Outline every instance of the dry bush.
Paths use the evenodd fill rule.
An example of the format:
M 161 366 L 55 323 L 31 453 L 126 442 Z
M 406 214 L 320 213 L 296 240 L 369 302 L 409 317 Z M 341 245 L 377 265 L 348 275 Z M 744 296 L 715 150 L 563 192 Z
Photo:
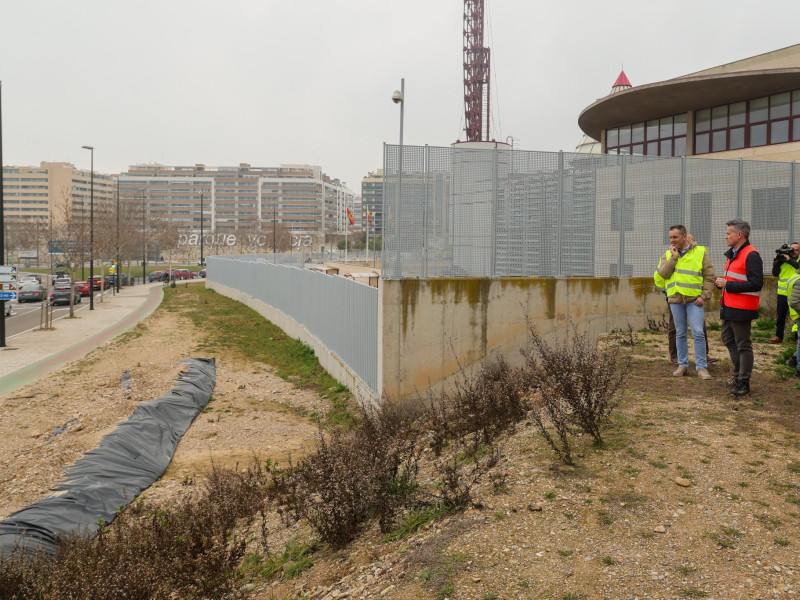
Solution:
M 476 450 L 472 445 L 462 438 L 456 440 L 451 452 L 447 457 L 443 455 L 437 458 L 434 468 L 438 476 L 436 489 L 429 494 L 437 505 L 442 505 L 454 510 L 461 510 L 469 507 L 472 502 L 473 489 L 491 469 L 497 465 L 500 457 L 499 451 L 496 445 L 480 446 Z
M 522 351 L 528 373 L 528 381 L 535 381 L 542 398 L 532 413 L 534 420 L 548 442 L 561 459 L 568 463 L 572 462 L 569 440 L 571 433 L 575 430 L 592 436 L 596 443 L 603 443 L 601 430 L 618 404 L 617 392 L 623 383 L 629 371 L 631 362 L 631 350 L 622 352 L 619 346 L 611 346 L 601 349 L 594 340 L 572 328 L 563 339 L 548 343 L 533 326 L 529 326 L 528 344 Z M 629 327 L 624 343 L 633 348 L 632 331 Z M 548 423 L 555 429 L 555 437 L 550 433 Z
M 395 515 L 401 508 L 413 504 L 417 487 L 418 460 L 420 456 L 419 421 L 413 410 L 387 402 L 378 408 L 365 408 L 359 425 L 353 430 L 334 429 L 328 436 L 320 432 L 314 453 L 296 465 L 274 475 L 277 505 L 283 514 L 307 521 L 323 541 L 336 548 L 345 546 L 368 520 L 377 517 L 382 531 L 389 531 L 394 524 Z
M 234 532 L 239 519 L 252 517 L 262 508 L 267 475 L 256 464 L 245 471 L 214 469 L 210 477 L 199 491 L 165 508 L 152 507 L 145 501 L 137 501 L 94 538 L 78 534 L 65 537 L 52 557 L 40 555 L 26 557 L 20 552 L 0 558 L 0 598 L 37 599 L 103 599 L 218 598 L 235 593 L 235 570 L 245 551 L 245 541 Z
M 426 415 L 430 428 L 432 448 L 438 456 L 450 440 L 470 438 L 473 453 L 482 445 L 491 445 L 498 436 L 525 418 L 530 407 L 527 398 L 528 381 L 526 372 L 511 367 L 502 355 L 494 359 L 485 361 L 474 376 L 469 376 L 461 365 L 450 394 L 443 393 L 437 398 L 429 394 Z

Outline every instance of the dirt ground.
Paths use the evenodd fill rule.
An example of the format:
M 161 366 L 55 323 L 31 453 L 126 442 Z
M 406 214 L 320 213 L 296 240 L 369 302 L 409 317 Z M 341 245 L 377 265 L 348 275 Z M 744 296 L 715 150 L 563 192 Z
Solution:
M 507 474 L 505 489 L 498 491 L 485 481 L 476 492 L 482 507 L 445 517 L 398 541 L 387 542 L 376 530 L 367 531 L 344 552 L 321 550 L 310 556 L 314 565 L 295 578 L 253 582 L 244 588 L 249 596 L 263 600 L 276 598 L 453 599 L 545 599 L 800 598 L 800 391 L 795 380 L 776 375 L 774 360 L 780 348 L 757 342 L 753 395 L 741 401 L 732 400 L 723 384 L 731 367 L 717 332 L 710 332 L 711 354 L 722 359 L 710 367 L 714 380 L 669 377 L 673 367 L 666 359 L 666 334 L 638 333 L 635 349 L 636 360 L 621 403 L 605 434 L 606 444 L 602 449 L 580 441 L 575 468 L 560 467 L 532 424 L 524 424 L 504 441 L 500 470 Z M 65 468 L 100 441 L 142 401 L 154 399 L 169 389 L 185 356 L 210 356 L 197 351 L 204 335 L 178 314 L 159 311 L 124 336 L 55 374 L 0 398 L 0 518 L 50 493 Z M 152 499 L 167 500 L 181 492 L 184 482 L 208 471 L 212 461 L 225 467 L 248 462 L 253 454 L 284 460 L 287 450 L 297 455 L 312 445 L 318 428 L 306 415 L 327 410 L 326 400 L 275 377 L 267 366 L 220 353 L 217 357 L 217 383 L 212 402 L 186 433 L 166 474 L 145 494 Z M 274 518 L 269 522 L 271 551 L 278 552 L 289 537 L 311 535 L 301 524 L 284 530 Z M 120 389 L 120 378 L 125 369 L 131 372 L 131 390 Z

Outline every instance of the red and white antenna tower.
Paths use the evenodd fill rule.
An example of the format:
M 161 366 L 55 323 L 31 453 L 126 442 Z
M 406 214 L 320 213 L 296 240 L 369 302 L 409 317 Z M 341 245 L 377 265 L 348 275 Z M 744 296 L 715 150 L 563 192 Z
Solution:
M 464 30 L 463 34 L 464 72 L 464 90 L 466 133 L 468 142 L 477 141 L 489 141 L 490 85 L 490 49 L 484 46 L 484 0 L 464 0 Z

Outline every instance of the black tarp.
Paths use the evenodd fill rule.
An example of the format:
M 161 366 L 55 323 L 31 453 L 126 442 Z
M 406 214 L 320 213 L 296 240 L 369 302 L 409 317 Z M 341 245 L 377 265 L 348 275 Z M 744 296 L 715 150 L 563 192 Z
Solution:
M 67 470 L 67 477 L 58 487 L 59 493 L 19 510 L 0 523 L 0 554 L 9 553 L 19 544 L 30 552 L 41 550 L 53 554 L 60 535 L 70 532 L 94 534 L 100 525 L 113 520 L 121 506 L 125 506 L 161 476 L 168 467 L 178 442 L 210 398 L 215 384 L 215 359 L 183 359 L 190 367 L 180 374 L 174 389 L 155 400 L 139 405 L 130 418 L 102 439 L 98 447 L 88 452 Z

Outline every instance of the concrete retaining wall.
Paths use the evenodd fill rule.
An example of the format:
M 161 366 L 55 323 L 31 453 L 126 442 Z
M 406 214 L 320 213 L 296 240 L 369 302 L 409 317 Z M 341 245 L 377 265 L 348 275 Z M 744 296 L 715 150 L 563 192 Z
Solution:
M 384 395 L 391 398 L 404 398 L 423 391 L 429 384 L 441 385 L 457 374 L 459 361 L 464 367 L 472 367 L 485 358 L 502 354 L 513 364 L 521 363 L 519 349 L 526 341 L 526 318 L 546 336 L 564 332 L 573 325 L 594 335 L 632 326 L 634 330 L 648 326 L 648 317 L 660 320 L 668 310 L 663 294 L 655 288 L 652 278 L 614 278 L 490 278 L 410 280 L 385 280 L 381 282 L 380 349 L 383 353 L 379 375 Z M 762 295 L 762 306 L 774 315 L 775 308 L 775 280 L 768 277 Z M 719 319 L 719 294 L 706 306 L 709 320 Z

